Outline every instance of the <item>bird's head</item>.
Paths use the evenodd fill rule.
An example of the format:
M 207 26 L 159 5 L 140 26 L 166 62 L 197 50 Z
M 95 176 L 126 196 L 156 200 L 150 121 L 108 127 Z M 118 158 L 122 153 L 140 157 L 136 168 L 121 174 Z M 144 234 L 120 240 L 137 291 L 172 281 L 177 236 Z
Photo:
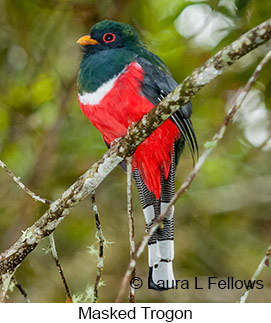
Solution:
M 99 51 L 117 48 L 135 48 L 139 46 L 141 47 L 144 46 L 134 28 L 126 24 L 113 21 L 109 20 L 105 20 L 96 24 L 90 29 L 90 33 L 80 38 L 77 42 L 84 47 L 82 48 L 88 53 L 93 53 Z

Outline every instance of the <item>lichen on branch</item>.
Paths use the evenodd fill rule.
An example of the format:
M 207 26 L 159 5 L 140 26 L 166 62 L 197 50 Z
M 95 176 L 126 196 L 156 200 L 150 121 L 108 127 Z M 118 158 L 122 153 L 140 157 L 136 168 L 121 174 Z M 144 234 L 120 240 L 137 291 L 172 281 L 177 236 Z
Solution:
M 13 274 L 17 268 L 25 258 L 38 244 L 42 239 L 52 233 L 73 207 L 87 197 L 90 193 L 96 189 L 105 178 L 120 162 L 133 154 L 138 145 L 142 142 L 158 127 L 184 104 L 190 100 L 203 86 L 209 83 L 237 60 L 265 42 L 271 38 L 271 18 L 248 32 L 213 56 L 206 63 L 196 70 L 189 76 L 155 108 L 148 113 L 137 123 L 130 128 L 125 136 L 114 144 L 112 146 L 99 161 L 93 165 L 69 188 L 64 192 L 60 198 L 50 204 L 48 209 L 41 218 L 25 231 L 19 239 L 7 250 L 0 255 L 0 281 L 7 274 Z

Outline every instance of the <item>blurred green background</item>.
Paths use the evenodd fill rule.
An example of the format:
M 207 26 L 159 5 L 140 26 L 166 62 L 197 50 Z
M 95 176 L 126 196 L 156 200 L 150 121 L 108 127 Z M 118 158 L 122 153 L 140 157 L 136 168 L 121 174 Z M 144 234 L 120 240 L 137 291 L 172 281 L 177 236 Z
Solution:
M 75 40 L 87 33 L 93 24 L 106 18 L 129 23 L 138 30 L 149 49 L 161 57 L 171 70 L 175 79 L 180 82 L 216 52 L 253 27 L 269 18 L 271 11 L 271 0 L 256 1 L 248 0 L 193 1 L 177 0 L 77 0 L 1 0 L 0 5 L 0 157 L 26 185 L 38 194 L 49 199 L 56 199 L 94 162 L 107 150 L 99 133 L 82 114 L 77 101 L 76 78 L 82 53 Z M 175 278 L 192 280 L 197 276 L 202 283 L 210 276 L 250 279 L 271 242 L 271 152 L 270 90 L 271 80 L 269 64 L 262 73 L 233 124 L 229 126 L 226 135 L 208 159 L 189 190 L 176 204 L 175 225 Z M 114 302 L 129 260 L 129 245 L 126 209 L 126 174 L 119 168 L 113 171 L 97 190 L 97 201 L 105 237 L 112 242 L 105 250 L 103 278 L 105 286 L 100 288 L 100 302 Z M 76 206 L 54 233 L 60 259 L 72 293 L 77 295 L 83 293 L 88 285 L 93 285 L 96 275 L 96 257 L 89 254 L 87 247 L 94 244 L 96 248 L 95 225 L 89 198 Z M 244 85 L 260 60 L 270 47 L 270 42 L 249 54 L 200 91 L 192 101 L 194 109 L 192 118 L 197 135 L 201 153 L 206 140 L 210 140 L 222 121 L 238 89 Z M 21 191 L 7 174 L 0 168 L 0 251 L 4 251 L 19 237 L 23 231 L 42 215 L 46 207 L 35 202 Z M 15 274 L 17 279 L 25 289 L 32 302 L 65 302 L 65 291 L 52 257 L 43 251 L 49 244 L 46 238 L 25 260 Z M 244 290 L 180 290 L 158 293 L 147 289 L 147 252 L 138 260 L 137 275 L 142 278 L 145 285 L 136 292 L 136 301 L 143 302 L 236 302 Z M 260 277 L 264 282 L 264 289 L 251 291 L 248 302 L 271 302 L 271 271 L 265 267 Z M 137 243 L 144 233 L 144 220 L 137 193 L 134 185 L 134 207 Z M 187 148 L 178 167 L 176 186 L 180 185 L 192 169 L 192 161 Z M 9 295 L 9 302 L 23 302 L 23 296 L 16 290 Z

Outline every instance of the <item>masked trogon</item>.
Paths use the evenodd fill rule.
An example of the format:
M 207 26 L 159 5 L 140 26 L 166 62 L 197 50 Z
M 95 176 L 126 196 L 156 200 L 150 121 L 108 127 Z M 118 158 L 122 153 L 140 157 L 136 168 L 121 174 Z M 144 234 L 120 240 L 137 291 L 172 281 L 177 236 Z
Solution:
M 94 126 L 100 131 L 107 146 L 116 139 L 125 135 L 130 124 L 138 121 L 153 108 L 169 93 L 177 86 L 168 69 L 159 57 L 147 50 L 134 28 L 126 24 L 107 20 L 94 24 L 89 34 L 80 38 L 77 42 L 82 46 L 84 53 L 80 66 L 78 78 L 78 99 L 82 111 Z M 174 194 L 175 186 L 175 172 L 178 161 L 186 142 L 190 149 L 193 159 L 197 150 L 197 141 L 190 118 L 192 111 L 192 106 L 189 102 L 176 112 L 158 128 L 142 143 L 138 146 L 132 158 L 133 177 L 136 182 L 144 214 L 147 229 L 151 226 L 156 217 L 164 211 Z M 174 244 L 173 240 L 174 224 L 174 207 L 171 207 L 159 229 L 152 235 L 148 243 L 148 251 L 149 273 L 148 284 L 150 289 L 163 290 L 174 287 L 174 277 L 172 263 L 174 256 Z M 126 166 L 122 161 L 121 165 L 125 170 Z

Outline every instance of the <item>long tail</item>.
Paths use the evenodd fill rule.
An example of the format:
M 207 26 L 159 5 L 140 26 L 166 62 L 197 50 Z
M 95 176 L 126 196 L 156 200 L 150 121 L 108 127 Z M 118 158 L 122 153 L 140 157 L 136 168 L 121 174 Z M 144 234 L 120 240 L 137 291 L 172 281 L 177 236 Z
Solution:
M 148 253 L 149 271 L 148 284 L 149 289 L 162 290 L 166 290 L 174 287 L 175 278 L 174 277 L 172 263 L 174 256 L 174 206 L 172 206 L 168 212 L 160 227 L 150 238 L 148 244 Z M 168 205 L 174 194 L 175 188 L 175 176 L 176 164 L 175 149 L 172 157 L 171 166 L 168 178 L 166 180 L 161 174 L 161 196 L 159 200 L 156 199 L 154 194 L 148 190 L 138 170 L 134 170 L 134 176 L 137 186 L 142 206 L 146 224 L 146 231 L 152 225 L 154 220 L 167 209 Z

